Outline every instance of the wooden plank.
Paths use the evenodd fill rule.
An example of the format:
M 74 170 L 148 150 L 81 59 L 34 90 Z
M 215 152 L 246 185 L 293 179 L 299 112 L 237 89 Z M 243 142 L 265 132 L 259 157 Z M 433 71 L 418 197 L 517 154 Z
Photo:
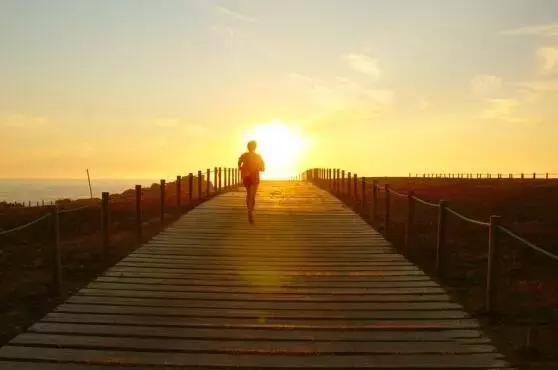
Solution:
M 266 301 L 279 303 L 288 301 L 293 302 L 329 302 L 333 303 L 344 302 L 429 302 L 450 301 L 448 294 L 430 294 L 426 295 L 418 294 L 413 295 L 409 294 L 401 295 L 370 295 L 366 296 L 360 295 L 336 295 L 332 296 L 322 295 L 316 295 L 310 296 L 306 295 L 284 294 L 270 294 L 266 295 L 260 294 L 224 293 L 219 294 L 203 292 L 175 292 L 153 291 L 146 291 L 122 289 L 123 290 L 111 289 L 96 289 L 84 288 L 78 292 L 83 295 L 126 297 L 143 297 L 194 300 L 204 300 L 227 301 L 233 300 L 240 301 Z
M 428 355 L 403 354 L 396 356 L 389 355 L 361 356 L 337 356 L 333 355 L 315 356 L 309 356 L 311 352 L 304 355 L 296 356 L 273 355 L 273 353 L 265 353 L 244 355 L 224 354 L 197 354 L 174 352 L 149 352 L 80 350 L 32 347 L 6 346 L 0 349 L 0 359 L 18 359 L 69 362 L 112 365 L 117 364 L 148 366 L 153 365 L 177 366 L 230 367 L 233 363 L 235 367 L 280 368 L 299 367 L 308 368 L 375 368 L 398 367 L 402 368 L 417 367 L 423 367 L 449 369 L 462 367 L 475 368 L 499 368 L 506 367 L 507 363 L 499 358 L 496 354 Z
M 257 301 L 252 301 L 248 302 L 240 301 L 206 301 L 200 300 L 192 301 L 175 299 L 116 297 L 103 297 L 80 295 L 78 294 L 68 299 L 67 303 L 116 305 L 133 306 L 168 307 L 201 308 L 229 308 L 248 309 L 267 310 L 271 309 L 276 310 L 289 310 L 304 311 L 319 310 L 346 311 L 358 310 L 362 311 L 379 310 L 461 310 L 460 306 L 451 302 L 352 302 L 347 303 L 343 302 L 337 302 L 333 304 L 321 302 L 316 303 L 312 302 L 283 302 L 279 306 L 275 302 Z
M 402 284 L 406 282 L 432 281 L 430 277 L 423 275 L 399 276 L 370 276 L 364 277 L 351 275 L 349 276 L 321 276 L 317 275 L 311 276 L 295 276 L 279 277 L 269 283 L 274 284 L 284 282 L 306 284 L 365 284 L 369 284 L 387 282 L 394 283 L 398 282 Z M 117 266 L 112 269 L 107 271 L 104 276 L 109 277 L 127 277 L 150 278 L 178 279 L 182 280 L 214 282 L 231 281 L 230 277 L 218 275 L 217 276 L 197 275 L 194 273 L 175 271 L 170 271 L 154 272 L 138 270 L 129 271 L 127 268 L 121 269 Z M 252 284 L 261 284 L 261 281 L 248 280 L 241 276 L 237 276 L 235 281 L 241 282 L 246 280 Z
M 211 328 L 142 326 L 122 325 L 83 324 L 75 323 L 55 323 L 41 322 L 32 326 L 28 331 L 32 332 L 50 334 L 102 335 L 132 337 L 175 338 L 237 340 L 275 340 L 324 341 L 395 342 L 426 341 L 434 342 L 476 340 L 482 339 L 480 331 L 467 329 L 430 331 L 422 330 L 398 330 L 392 331 L 379 329 L 375 330 L 311 330 L 272 328 L 259 328 L 249 329 L 225 327 L 219 330 Z
M 0 361 L 0 369 L 5 370 L 116 370 L 131 369 L 127 366 L 109 365 L 100 365 L 68 363 L 63 363 L 31 362 L 24 359 L 21 361 Z M 143 367 L 145 366 L 138 367 L 134 366 L 133 370 L 153 370 L 152 367 Z
M 279 286 L 250 286 L 236 288 L 234 292 L 240 294 L 263 295 L 274 294 L 315 296 L 320 295 L 332 296 L 357 295 L 365 296 L 370 295 L 387 295 L 418 294 L 422 295 L 431 294 L 445 294 L 444 290 L 438 287 L 410 287 L 404 288 L 400 287 L 378 288 L 308 288 L 283 287 Z M 152 284 L 126 284 L 96 281 L 86 287 L 90 289 L 111 289 L 120 290 L 182 292 L 228 293 L 232 290 L 228 287 L 208 286 L 196 286 L 174 285 Z
M 161 277 L 136 277 L 114 276 L 107 275 L 97 278 L 96 282 L 104 283 L 137 284 L 154 284 L 182 286 L 196 286 L 200 287 L 207 286 L 232 287 L 238 288 L 247 287 L 259 287 L 257 283 L 244 280 L 212 279 L 208 280 L 184 279 Z M 430 280 L 408 281 L 374 281 L 368 282 L 364 281 L 354 282 L 347 281 L 337 282 L 318 282 L 308 281 L 302 282 L 298 281 L 286 280 L 283 283 L 269 284 L 273 286 L 282 286 L 294 288 L 314 288 L 337 289 L 341 288 L 345 289 L 358 288 L 362 289 L 375 288 L 391 288 L 430 287 L 439 287 L 436 283 Z
M 423 272 L 419 270 L 411 271 L 384 271 L 380 270 L 372 271 L 286 271 L 269 268 L 267 271 L 250 271 L 249 269 L 234 271 L 206 270 L 200 270 L 190 271 L 186 269 L 167 269 L 163 267 L 139 266 L 136 264 L 131 265 L 120 263 L 109 271 L 117 272 L 153 272 L 157 273 L 168 272 L 174 272 L 184 274 L 190 274 L 200 276 L 226 276 L 230 278 L 249 277 L 268 277 L 272 276 L 285 279 L 290 278 L 317 278 L 333 277 L 337 279 L 359 277 L 368 279 L 386 277 L 392 277 L 397 276 L 401 277 L 424 276 Z
M 101 349 L 111 350 L 115 349 L 128 350 L 145 350 L 161 352 L 168 352 L 226 354 L 233 354 L 237 355 L 259 353 L 271 353 L 275 356 L 279 354 L 294 355 L 304 355 L 310 353 L 314 355 L 350 355 L 403 354 L 465 354 L 488 353 L 493 352 L 493 347 L 486 345 L 466 345 L 451 341 L 423 342 L 412 341 L 406 342 L 383 342 L 325 341 L 277 340 L 273 341 L 265 340 L 229 340 L 217 339 L 209 340 L 152 338 L 91 336 L 24 333 L 9 344 L 14 345 L 38 345 L 42 347 Z
M 54 312 L 104 314 L 122 314 L 152 316 L 211 318 L 225 318 L 262 320 L 288 320 L 309 322 L 314 320 L 325 321 L 357 321 L 365 323 L 371 320 L 406 320 L 413 319 L 417 320 L 430 319 L 454 319 L 469 318 L 467 314 L 460 310 L 422 311 L 377 310 L 365 311 L 343 311 L 343 312 L 328 310 L 303 311 L 291 310 L 276 310 L 216 308 L 193 308 L 124 306 L 98 305 L 72 304 L 65 303 L 56 308 Z
M 218 268 L 225 266 L 240 264 L 270 265 L 279 266 L 294 266 L 299 267 L 308 266 L 325 268 L 339 266 L 372 266 L 376 267 L 383 266 L 411 266 L 417 268 L 409 262 L 403 259 L 397 260 L 356 259 L 345 261 L 341 260 L 337 261 L 333 258 L 326 260 L 316 260 L 309 258 L 302 258 L 286 260 L 277 259 L 271 259 L 267 260 L 262 258 L 257 259 L 249 257 L 245 258 L 238 258 L 221 256 L 205 257 L 202 258 L 178 256 L 170 256 L 163 254 L 146 254 L 137 252 L 131 254 L 124 259 L 127 261 L 149 261 L 166 263 L 167 262 L 190 263 L 200 264 L 207 263 Z
M 45 316 L 42 322 L 124 325 L 181 327 L 211 328 L 215 330 L 221 330 L 225 328 L 264 329 L 329 330 L 354 331 L 379 330 L 407 331 L 414 330 L 445 330 L 468 329 L 479 329 L 479 323 L 473 319 L 466 319 L 422 320 L 418 319 L 410 320 L 387 320 L 345 321 L 323 320 L 317 319 L 305 322 L 290 320 L 260 320 L 233 318 L 224 319 L 216 318 L 209 319 L 191 317 L 187 318 L 154 316 L 147 319 L 141 315 L 129 315 L 119 314 L 115 315 L 105 314 L 89 314 L 53 312 Z

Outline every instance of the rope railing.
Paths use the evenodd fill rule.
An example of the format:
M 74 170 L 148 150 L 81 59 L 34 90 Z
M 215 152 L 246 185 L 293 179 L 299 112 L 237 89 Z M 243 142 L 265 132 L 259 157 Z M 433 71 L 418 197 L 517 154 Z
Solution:
M 445 207 L 446 211 L 452 214 L 458 218 L 469 223 L 481 226 L 489 227 L 490 223 L 489 222 L 485 222 L 471 218 L 465 216 L 461 214 L 449 207 Z
M 175 210 L 174 217 L 178 217 L 183 213 L 216 195 L 235 188 L 241 184 L 238 168 L 216 167 L 205 171 L 197 171 L 196 177 L 192 171 L 185 176 L 177 175 L 175 185 L 176 189 Z M 51 243 L 52 278 L 53 296 L 64 297 L 62 269 L 62 254 L 60 240 L 60 215 L 71 214 L 88 209 L 99 209 L 99 207 L 89 204 L 74 208 L 62 209 L 57 204 L 50 206 L 51 211 L 25 224 L 6 230 L 0 230 L 0 236 L 6 235 L 23 230 L 48 218 L 52 218 L 52 228 L 49 228 L 49 238 L 52 238 Z M 140 185 L 135 185 L 135 207 L 130 207 L 135 213 L 136 241 L 142 243 L 144 234 L 143 225 L 143 219 L 146 209 L 143 197 L 144 192 L 158 195 L 159 200 L 154 202 L 156 208 L 158 202 L 160 226 L 165 226 L 169 222 L 167 211 L 169 204 L 166 191 L 169 186 L 165 180 L 161 179 L 157 190 L 151 188 L 144 188 Z M 109 219 L 111 208 L 110 196 L 109 192 L 103 192 L 100 204 L 101 222 L 100 231 L 102 236 L 101 251 L 103 261 L 107 262 L 111 241 Z M 188 194 L 187 200 L 182 198 L 184 191 Z M 205 180 L 205 190 L 203 185 Z
M 52 215 L 49 213 L 47 213 L 25 224 L 6 230 L 0 230 L 0 236 L 6 235 L 23 230 L 38 223 L 43 220 L 48 218 Z
M 492 309 L 494 275 L 494 271 L 497 237 L 497 233 L 501 232 L 520 242 L 525 246 L 554 260 L 558 260 L 558 256 L 538 246 L 524 238 L 501 226 L 499 216 L 491 216 L 488 222 L 475 219 L 466 216 L 449 207 L 446 202 L 442 200 L 438 203 L 429 202 L 414 195 L 414 192 L 403 193 L 390 188 L 389 184 L 379 185 L 377 181 L 362 177 L 361 181 L 362 187 L 359 195 L 356 185 L 357 181 L 356 177 L 352 180 L 349 171 L 346 178 L 344 170 L 336 169 L 311 169 L 297 177 L 302 180 L 308 180 L 326 188 L 338 197 L 346 199 L 355 206 L 359 205 L 358 198 L 363 199 L 360 203 L 360 212 L 363 217 L 367 217 L 370 222 L 374 223 L 378 222 L 378 191 L 385 192 L 383 215 L 384 236 L 390 238 L 391 194 L 399 197 L 408 199 L 404 247 L 409 248 L 412 243 L 415 206 L 415 202 L 434 208 L 438 208 L 438 213 L 435 270 L 438 276 L 442 278 L 442 254 L 445 250 L 447 221 L 447 212 L 468 223 L 488 228 L 489 232 L 488 242 L 487 277 L 485 289 L 485 311 L 489 313 Z M 366 185 L 372 185 L 371 203 L 369 207 L 365 202 L 367 197 Z M 536 178 L 536 173 L 533 173 L 533 178 Z M 351 182 L 355 185 L 353 190 Z M 469 178 L 473 178 L 471 173 Z
M 430 202 L 427 201 L 415 196 L 410 197 L 415 201 L 416 201 L 421 204 L 431 207 L 438 208 L 439 206 L 439 204 Z
M 558 255 L 556 255 L 538 246 L 526 239 L 518 235 L 506 228 L 502 226 L 498 226 L 498 230 L 501 231 L 516 240 L 520 242 L 534 250 L 553 259 L 558 261 Z

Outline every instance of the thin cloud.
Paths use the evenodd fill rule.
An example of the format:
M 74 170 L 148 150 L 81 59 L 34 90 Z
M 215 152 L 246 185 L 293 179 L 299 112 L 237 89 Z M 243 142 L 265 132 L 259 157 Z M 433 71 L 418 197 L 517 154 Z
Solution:
M 348 65 L 354 70 L 366 74 L 374 80 L 378 80 L 381 74 L 379 67 L 379 60 L 372 58 L 368 55 L 355 53 L 349 53 L 351 54 L 344 55 L 343 58 Z
M 540 63 L 541 73 L 552 73 L 558 70 L 558 48 L 545 47 L 538 49 L 536 54 L 541 64 Z
M 517 99 L 501 98 L 503 99 L 487 99 L 486 101 L 487 107 L 483 111 L 480 116 L 480 118 L 489 119 L 505 119 L 510 117 L 516 107 L 518 107 L 520 103 Z
M 492 96 L 500 91 L 502 86 L 502 80 L 500 77 L 489 75 L 477 75 L 472 78 L 470 83 L 471 87 L 471 96 L 476 97 L 482 98 Z
M 234 11 L 223 6 L 216 6 L 214 10 L 220 14 L 221 14 L 234 19 L 240 21 L 251 23 L 255 23 L 256 19 L 248 15 L 235 11 Z
M 528 81 L 515 83 L 512 85 L 537 93 L 551 93 L 558 92 L 558 80 L 536 80 L 532 81 Z
M 511 36 L 535 36 L 554 37 L 558 37 L 558 23 L 550 23 L 548 24 L 536 25 L 520 27 L 515 29 L 505 30 L 499 33 L 502 35 Z
M 15 115 L 0 116 L 0 126 L 4 127 L 25 128 L 34 128 L 43 126 L 48 124 L 48 119 L 44 117 L 40 116 L 32 116 L 20 114 L 13 114 Z

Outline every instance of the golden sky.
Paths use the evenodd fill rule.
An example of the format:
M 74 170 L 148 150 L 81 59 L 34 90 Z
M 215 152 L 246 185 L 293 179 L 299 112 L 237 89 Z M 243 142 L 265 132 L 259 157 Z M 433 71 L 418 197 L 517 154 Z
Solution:
M 427 172 L 557 172 L 558 144 L 558 2 L 551 0 L 425 0 L 421 1 L 319 0 L 274 2 L 253 0 L 209 1 L 131 1 L 14 0 L 0 2 L 0 177 L 83 177 L 87 167 L 96 178 L 166 178 L 215 166 L 234 167 L 249 138 L 257 138 L 271 177 L 288 176 L 309 167 L 338 167 L 368 175 L 402 175 Z

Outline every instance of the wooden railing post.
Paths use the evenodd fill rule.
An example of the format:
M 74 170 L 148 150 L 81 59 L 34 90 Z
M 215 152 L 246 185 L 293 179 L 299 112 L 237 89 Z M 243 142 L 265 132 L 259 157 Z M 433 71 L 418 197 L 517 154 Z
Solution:
M 360 212 L 364 217 L 366 210 L 366 178 L 363 176 L 361 179 L 361 203 Z
M 345 191 L 345 171 L 343 170 L 341 170 L 340 187 L 340 195 L 343 196 Z
M 214 174 L 213 189 L 213 193 L 216 193 L 218 188 L 217 186 L 218 184 L 218 168 L 216 167 L 214 167 Z
M 487 259 L 487 275 L 485 297 L 485 309 L 486 313 L 492 312 L 493 306 L 492 304 L 497 288 L 495 281 L 497 274 L 497 267 L 495 262 L 498 252 L 497 248 L 498 234 L 498 228 L 500 224 L 500 216 L 490 216 L 488 250 Z
M 199 204 L 202 200 L 202 186 L 203 178 L 202 171 L 200 170 L 198 170 L 197 174 L 198 180 L 197 178 L 198 183 L 197 190 L 197 195 L 198 199 L 197 200 Z
M 415 203 L 413 198 L 414 194 L 413 190 L 408 192 L 407 199 L 407 216 L 405 232 L 405 246 L 407 249 L 410 247 L 412 236 L 412 232 L 414 223 L 414 219 Z
M 136 229 L 137 239 L 140 243 L 142 239 L 142 212 L 141 203 L 142 193 L 142 189 L 141 185 L 136 185 L 135 187 L 136 201 Z
M 160 183 L 160 221 L 161 225 L 164 225 L 165 221 L 165 180 L 161 178 Z
M 52 279 L 52 294 L 56 297 L 64 297 L 64 293 L 62 287 L 62 259 L 60 241 L 60 225 L 59 212 L 58 205 L 54 205 L 51 210 L 53 219 L 52 223 L 53 241 L 51 257 Z
M 209 167 L 207 170 L 206 168 L 206 198 L 209 198 L 210 196 L 210 183 L 211 175 Z
M 190 207 L 190 209 L 193 205 L 193 173 L 190 172 L 188 175 L 188 207 Z
M 181 212 L 181 176 L 179 175 L 177 175 L 176 180 L 176 213 L 178 216 Z
M 359 198 L 358 193 L 358 176 L 355 172 L 355 174 L 353 174 L 353 194 L 354 202 L 353 200 L 355 210 L 357 209 L 358 205 Z
M 437 241 L 436 248 L 435 269 L 436 275 L 440 278 L 442 278 L 444 271 L 443 261 L 442 260 L 445 253 L 446 227 L 447 223 L 446 221 L 447 217 L 447 213 L 446 208 L 448 203 L 444 200 L 440 200 L 439 204 L 438 217 Z
M 218 192 L 221 192 L 222 190 L 222 169 L 220 166 L 218 169 Z
M 352 189 L 351 184 L 352 178 L 352 174 L 351 172 L 347 172 L 347 178 L 346 191 L 347 199 L 350 200 L 352 195 L 351 192 Z
M 390 185 L 385 183 L 385 222 L 384 226 L 385 230 L 385 239 L 389 238 L 389 234 L 390 216 L 390 193 L 389 188 L 390 190 Z
M 377 180 L 373 180 L 372 183 L 372 196 L 371 207 L 369 217 L 369 218 L 374 224 L 377 220 Z
M 102 257 L 103 261 L 107 261 L 108 256 L 108 252 L 110 240 L 109 204 L 109 192 L 103 192 L 102 195 Z

